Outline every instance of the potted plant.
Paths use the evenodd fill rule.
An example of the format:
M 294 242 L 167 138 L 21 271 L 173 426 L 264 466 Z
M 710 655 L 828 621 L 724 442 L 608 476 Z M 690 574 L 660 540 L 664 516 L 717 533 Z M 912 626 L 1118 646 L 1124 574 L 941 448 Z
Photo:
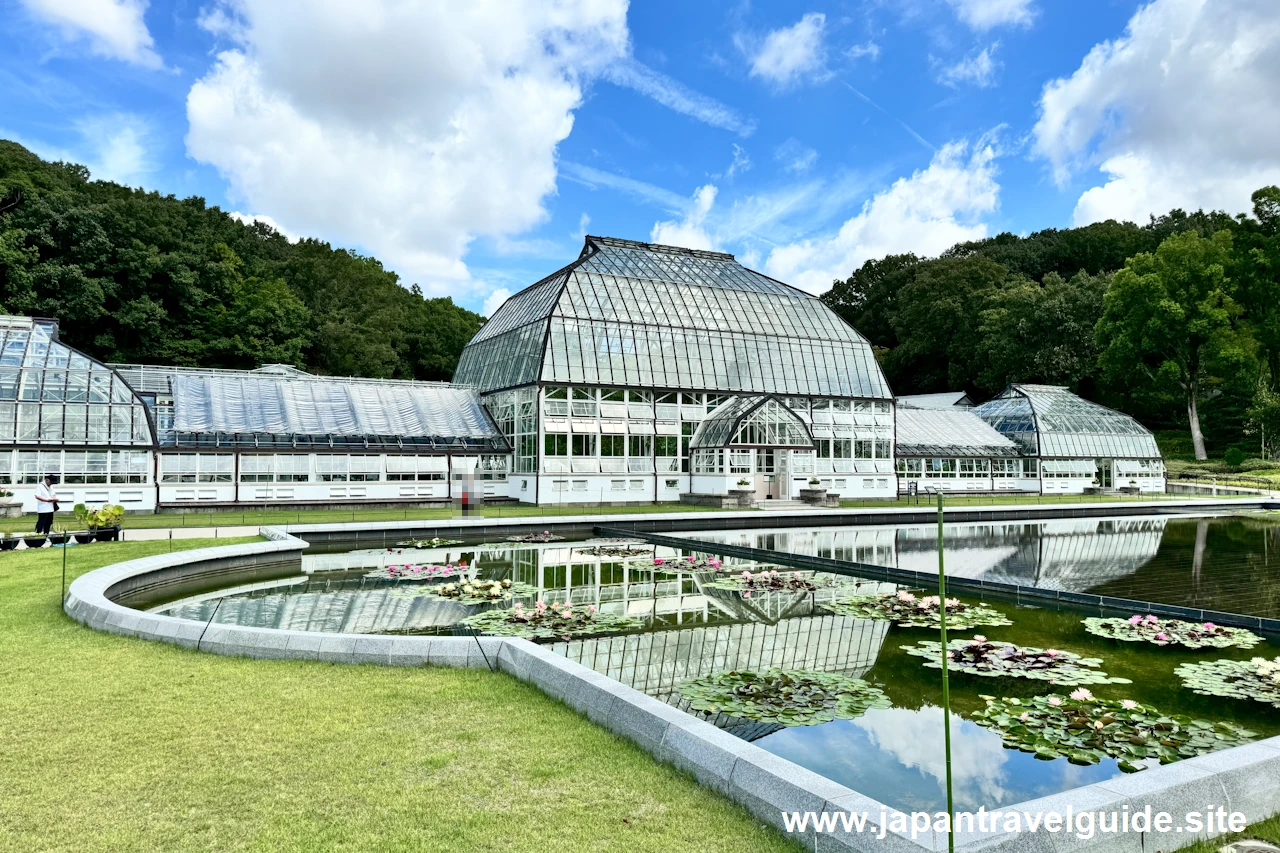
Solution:
M 12 529 L 7 528 L 2 531 L 4 537 L 0 539 L 0 551 L 10 551 L 15 549 L 19 543 L 20 539 L 14 535 Z
M 22 502 L 11 490 L 0 488 L 0 517 L 7 518 L 14 518 L 22 515 Z
M 47 537 L 43 534 L 39 534 L 32 532 L 20 534 L 28 549 L 40 548 L 46 543 Z
M 74 531 L 70 534 L 75 540 L 77 544 L 83 545 L 92 543 L 94 540 L 94 533 L 87 529 Z
M 804 503 L 814 505 L 823 505 L 827 498 L 826 491 L 822 486 L 821 481 L 818 477 L 814 476 L 808 480 L 808 488 L 802 488 L 800 491 L 800 498 Z
M 51 531 L 48 535 L 49 542 L 53 545 L 65 545 L 70 536 L 70 534 L 65 531 Z
M 113 541 L 117 539 L 124 514 L 124 508 L 119 505 L 104 505 L 97 509 L 88 508 L 83 504 L 76 504 L 73 510 L 77 520 L 87 528 L 89 534 L 99 541 Z M 77 535 L 77 542 L 81 541 Z
M 737 485 L 741 488 L 748 488 L 751 486 L 751 482 L 747 478 L 742 478 L 737 481 Z

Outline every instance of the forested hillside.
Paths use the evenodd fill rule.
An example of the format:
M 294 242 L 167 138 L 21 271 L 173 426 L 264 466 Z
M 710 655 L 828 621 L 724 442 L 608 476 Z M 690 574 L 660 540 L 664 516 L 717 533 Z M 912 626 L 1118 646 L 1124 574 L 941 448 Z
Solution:
M 84 166 L 45 162 L 15 143 L 0 140 L 0 312 L 60 318 L 65 341 L 103 360 L 246 368 L 269 362 L 290 363 L 318 373 L 392 378 L 449 379 L 465 342 L 479 329 L 483 318 L 445 299 L 424 299 L 417 288 L 406 289 L 377 261 L 309 239 L 292 244 L 269 227 L 243 224 L 199 198 L 180 199 L 90 179 Z
M 1073 229 L 1040 231 L 1024 237 L 1008 234 L 956 246 L 934 260 L 900 255 L 867 262 L 846 280 L 837 282 L 823 300 L 872 341 L 895 392 L 902 394 L 964 389 L 984 400 L 1014 381 L 1067 385 L 1086 397 L 1133 413 L 1153 428 L 1190 428 L 1199 418 L 1210 454 L 1220 457 L 1232 448 L 1255 457 L 1280 436 L 1280 189 L 1273 187 L 1255 192 L 1253 215 L 1174 211 L 1142 225 L 1110 221 Z

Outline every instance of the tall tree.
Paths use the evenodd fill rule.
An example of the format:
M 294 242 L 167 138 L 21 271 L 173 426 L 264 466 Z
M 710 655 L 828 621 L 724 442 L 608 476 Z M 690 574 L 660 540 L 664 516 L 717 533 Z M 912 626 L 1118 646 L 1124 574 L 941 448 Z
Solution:
M 1198 409 L 1215 381 L 1207 371 L 1213 359 L 1238 345 L 1231 337 L 1241 310 L 1233 298 L 1234 286 L 1227 272 L 1231 259 L 1231 234 L 1222 230 L 1208 239 L 1190 231 L 1166 238 L 1154 253 L 1138 253 L 1118 272 L 1104 300 L 1104 311 L 1096 330 L 1102 368 L 1113 378 L 1144 376 L 1153 382 L 1175 381 L 1186 407 L 1196 459 L 1208 458 Z

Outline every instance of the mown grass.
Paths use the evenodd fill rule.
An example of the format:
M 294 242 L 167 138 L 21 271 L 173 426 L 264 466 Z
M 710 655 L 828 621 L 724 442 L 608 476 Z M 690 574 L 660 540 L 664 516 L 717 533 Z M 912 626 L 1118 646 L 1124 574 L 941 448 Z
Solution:
M 124 528 L 153 529 L 193 527 L 256 526 L 366 521 L 373 522 L 419 520 L 426 521 L 447 521 L 456 517 L 452 508 L 364 509 L 337 510 L 300 508 L 291 511 L 259 510 L 197 512 L 154 514 L 131 514 L 125 517 Z M 554 518 L 563 516 L 722 511 L 759 512 L 753 509 L 729 510 L 665 503 L 594 507 L 550 505 L 538 506 L 515 505 L 486 507 L 481 515 L 486 518 Z M 1184 499 L 1189 496 L 1168 495 L 1118 496 L 961 494 L 946 495 L 946 504 L 963 506 L 1130 501 L 1167 498 Z M 901 496 L 895 499 L 851 499 L 841 501 L 841 506 L 847 508 L 885 508 L 914 506 L 935 501 L 932 495 L 921 495 L 917 500 Z M 21 532 L 33 530 L 36 520 L 33 514 L 0 522 L 0 531 Z M 55 530 L 75 529 L 75 520 L 68 512 L 55 516 Z M 1280 470 L 1276 470 L 1277 486 L 1280 487 Z
M 62 549 L 0 554 L 0 850 L 10 851 L 556 851 L 793 851 L 799 848 L 731 803 L 534 689 L 506 675 L 469 670 L 359 666 L 227 658 L 91 631 L 62 614 L 59 597 Z M 70 577 L 104 564 L 168 550 L 166 541 L 104 544 L 66 551 Z M 214 545 L 213 540 L 182 540 L 175 548 Z
M 128 514 L 124 521 L 124 527 L 142 529 L 252 525 L 259 526 L 305 523 L 365 522 L 420 520 L 446 521 L 456 517 L 452 506 L 443 508 L 361 509 L 232 510 L 153 514 Z M 587 507 L 568 505 L 500 505 L 486 507 L 480 515 L 487 518 L 555 517 L 568 515 L 638 513 L 697 512 L 717 511 L 711 508 L 665 503 L 622 506 Z M 16 532 L 31 531 L 37 518 L 31 514 L 11 519 L 3 519 L 0 529 Z M 68 512 L 60 512 L 55 517 L 55 529 L 76 529 L 75 518 Z
M 1230 842 L 1242 839 L 1258 839 L 1280 845 L 1280 815 L 1278 815 L 1252 825 L 1245 832 L 1220 836 L 1213 839 L 1200 841 L 1180 849 L 1177 853 L 1215 853 Z

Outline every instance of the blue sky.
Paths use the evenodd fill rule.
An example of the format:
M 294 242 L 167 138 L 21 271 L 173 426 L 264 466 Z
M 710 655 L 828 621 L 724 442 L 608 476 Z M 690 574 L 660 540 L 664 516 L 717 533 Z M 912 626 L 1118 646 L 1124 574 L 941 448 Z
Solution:
M 500 4 L 390 3 L 325 0 L 0 0 L 0 133 L 48 157 L 78 160 L 98 176 L 182 196 L 194 194 L 236 214 L 266 218 L 290 235 L 313 236 L 375 255 L 409 281 L 480 311 L 576 257 L 583 232 L 730 251 L 757 269 L 819 293 L 868 258 L 905 250 L 931 256 L 962 239 L 1118 218 L 1140 220 L 1175 206 L 1246 210 L 1250 191 L 1280 178 L 1280 4 L 1267 0 L 854 0 L 848 2 L 697 4 L 649 0 L 513 0 Z

